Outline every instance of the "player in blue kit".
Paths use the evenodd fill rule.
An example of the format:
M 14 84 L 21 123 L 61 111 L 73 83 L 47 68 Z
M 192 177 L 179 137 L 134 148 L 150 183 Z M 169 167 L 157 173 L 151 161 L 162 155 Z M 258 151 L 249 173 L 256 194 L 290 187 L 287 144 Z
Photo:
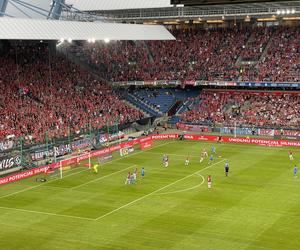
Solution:
M 145 170 L 143 166 L 141 169 L 141 178 L 143 179 L 145 175 Z
M 226 177 L 228 177 L 229 169 L 229 165 L 228 161 L 226 161 L 224 169 L 225 169 L 225 173 Z
M 212 150 L 211 148 L 212 152 L 212 154 L 216 154 L 216 147 L 214 146 L 212 146 Z
M 297 177 L 297 173 L 298 169 L 296 164 L 294 167 L 294 177 Z
M 214 159 L 213 155 L 210 155 L 209 162 L 210 165 L 212 163 Z

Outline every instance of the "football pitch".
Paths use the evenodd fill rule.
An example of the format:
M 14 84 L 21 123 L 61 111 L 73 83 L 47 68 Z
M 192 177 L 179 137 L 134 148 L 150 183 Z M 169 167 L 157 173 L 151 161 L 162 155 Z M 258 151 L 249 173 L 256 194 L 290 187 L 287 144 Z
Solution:
M 132 154 L 122 158 L 115 152 L 113 160 L 101 166 L 97 175 L 83 166 L 70 169 L 64 173 L 64 179 L 51 179 L 44 183 L 35 182 L 35 177 L 0 187 L 0 250 L 20 249 L 24 250 L 47 249 L 51 250 L 128 249 L 274 249 L 300 249 L 300 178 L 293 177 L 293 165 L 300 163 L 300 150 L 293 148 L 295 160 L 290 161 L 288 155 L 290 148 L 280 148 L 235 144 L 221 144 L 204 142 L 169 140 L 154 143 L 154 147 L 145 151 L 137 150 Z M 139 175 L 136 185 L 124 185 L 128 171 L 133 172 L 137 167 L 140 172 L 141 167 L 145 167 L 145 176 L 142 180 Z M 217 150 L 213 163 L 208 165 L 208 158 L 199 163 L 201 149 L 205 148 L 210 152 L 213 144 Z M 162 167 L 162 154 L 169 154 L 169 168 Z M 224 166 L 226 159 L 230 165 L 229 177 L 225 177 Z M 208 190 L 206 179 L 208 175 L 212 175 L 212 189 Z M 186 167 L 184 163 L 188 154 L 191 158 L 190 165 Z

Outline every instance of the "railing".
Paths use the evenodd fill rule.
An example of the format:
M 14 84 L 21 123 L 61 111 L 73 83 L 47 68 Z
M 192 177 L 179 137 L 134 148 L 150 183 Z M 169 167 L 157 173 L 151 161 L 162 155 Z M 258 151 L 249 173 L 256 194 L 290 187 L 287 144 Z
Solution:
M 251 135 L 254 136 L 282 137 L 288 139 L 296 140 L 300 140 L 300 126 L 297 128 L 280 127 L 262 126 L 240 125 L 235 126 L 223 124 L 216 124 L 214 125 L 206 123 L 185 123 L 181 122 L 176 124 L 176 127 L 179 129 L 189 131 L 209 133 L 214 133 L 222 135 L 249 136 Z
M 228 17 L 243 18 L 247 16 L 252 16 L 277 15 L 277 10 L 282 9 L 290 9 L 294 10 L 296 14 L 300 13 L 300 1 L 292 1 L 290 2 L 284 2 L 282 3 L 278 2 L 274 3 L 252 4 L 225 5 L 208 6 L 200 7 L 172 7 L 162 8 L 140 9 L 117 10 L 105 11 L 95 11 L 90 13 L 102 16 L 112 19 L 119 20 L 138 20 L 161 19 L 184 18 L 203 18 Z
M 269 82 L 241 81 L 232 81 L 214 80 L 210 81 L 202 80 L 187 80 L 183 81 L 179 80 L 154 80 L 150 81 L 149 80 L 145 81 L 129 81 L 117 82 L 113 82 L 112 85 L 117 87 L 126 86 L 132 86 L 130 85 L 137 86 L 168 86 L 172 87 L 181 85 L 194 86 L 221 86 L 228 87 L 226 86 L 233 87 L 254 87 L 260 88 L 258 87 L 267 88 L 295 88 L 300 89 L 300 82 L 273 82 L 267 81 Z

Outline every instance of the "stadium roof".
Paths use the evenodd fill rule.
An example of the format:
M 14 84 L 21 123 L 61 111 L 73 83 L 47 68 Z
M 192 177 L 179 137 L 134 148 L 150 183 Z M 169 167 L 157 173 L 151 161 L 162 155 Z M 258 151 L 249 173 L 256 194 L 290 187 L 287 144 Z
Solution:
M 160 8 L 171 7 L 170 0 L 66 0 L 66 3 L 71 4 L 78 9 L 85 11 L 88 10 L 107 10 L 126 9 L 130 9 L 151 8 Z
M 290 0 L 171 0 L 171 3 L 176 4 L 183 4 L 186 6 L 192 6 L 209 5 L 213 5 L 218 4 L 216 5 L 228 4 L 232 4 L 251 3 L 260 3 L 273 2 L 277 2 L 292 1 Z
M 15 40 L 59 40 L 62 38 L 76 40 L 86 40 L 90 39 L 101 40 L 107 39 L 114 40 L 171 40 L 175 39 L 165 27 L 158 25 L 119 24 L 113 23 L 89 22 L 58 21 L 35 19 L 28 19 L 8 18 L 2 17 L 0 20 L 0 39 Z

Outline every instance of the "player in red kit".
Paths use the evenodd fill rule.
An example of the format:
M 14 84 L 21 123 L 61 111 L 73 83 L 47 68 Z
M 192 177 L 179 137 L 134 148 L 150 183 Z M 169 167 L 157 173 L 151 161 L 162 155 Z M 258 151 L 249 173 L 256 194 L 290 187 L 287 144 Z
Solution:
M 130 184 L 131 184 L 131 174 L 132 173 L 128 172 L 127 177 L 125 181 L 125 185 Z
M 207 180 L 208 185 L 208 189 L 211 189 L 212 183 L 212 179 L 211 175 L 208 175 Z
M 188 155 L 185 161 L 185 166 L 188 166 L 190 162 L 190 157 Z
M 295 159 L 293 157 L 293 152 L 291 151 L 289 151 L 289 159 L 291 160 Z

